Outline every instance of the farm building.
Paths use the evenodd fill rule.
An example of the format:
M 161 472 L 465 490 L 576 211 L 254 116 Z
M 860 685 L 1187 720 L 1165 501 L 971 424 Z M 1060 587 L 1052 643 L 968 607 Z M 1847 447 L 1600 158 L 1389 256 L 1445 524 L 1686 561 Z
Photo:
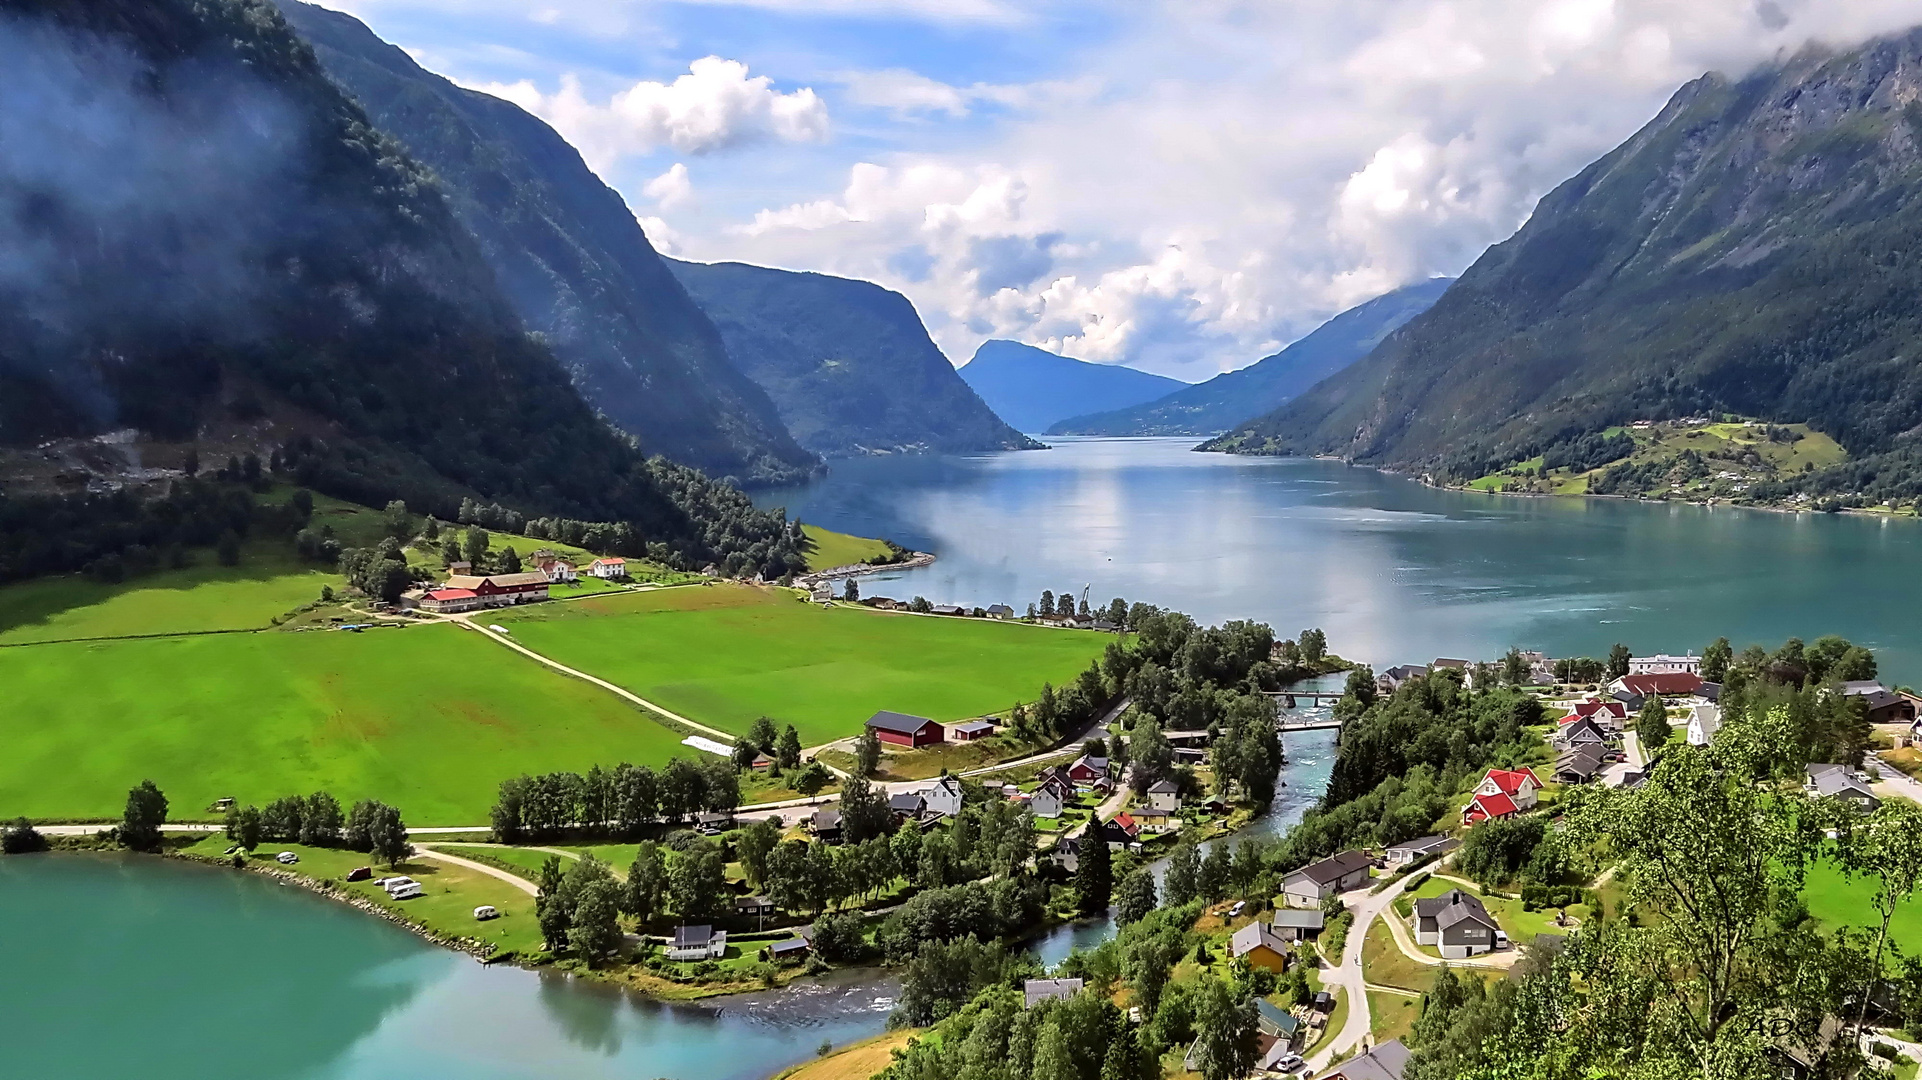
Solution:
M 875 733 L 880 741 L 894 745 L 911 748 L 944 743 L 944 730 L 940 724 L 927 718 L 883 710 L 870 717 L 866 723 L 867 729 Z
M 974 720 L 948 726 L 948 734 L 955 742 L 972 741 L 993 734 L 995 727 L 994 723 L 984 720 Z

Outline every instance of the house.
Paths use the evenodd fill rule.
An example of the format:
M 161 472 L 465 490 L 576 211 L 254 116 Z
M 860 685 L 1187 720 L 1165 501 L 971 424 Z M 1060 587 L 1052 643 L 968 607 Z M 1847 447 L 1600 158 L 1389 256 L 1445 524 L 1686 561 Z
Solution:
M 1128 812 L 1122 812 L 1113 819 L 1100 824 L 1101 836 L 1113 847 L 1126 847 L 1138 842 L 1141 834 L 1141 826 Z
M 1459 846 L 1459 841 L 1452 837 L 1441 835 L 1431 835 L 1389 846 L 1384 852 L 1385 861 L 1392 866 L 1408 866 L 1427 858 L 1445 854 Z
M 1057 979 L 1033 979 L 1025 980 L 1023 986 L 1025 1008 L 1033 1008 L 1042 1002 L 1052 1000 L 1064 1000 L 1072 997 L 1083 989 L 1084 980 L 1079 978 L 1061 978 Z
M 1285 942 L 1304 940 L 1318 935 L 1325 927 L 1325 915 L 1320 909 L 1284 909 L 1275 911 L 1270 923 L 1273 934 Z
M 1072 763 L 1066 771 L 1067 778 L 1077 785 L 1088 785 L 1099 779 L 1107 778 L 1109 770 L 1109 758 L 1099 757 L 1087 754 L 1083 754 Z
M 578 580 L 579 574 L 575 567 L 567 561 L 556 558 L 552 558 L 538 562 L 536 568 L 545 575 L 549 583 L 572 583 Z
M 735 915 L 751 918 L 760 917 L 772 914 L 775 910 L 775 904 L 766 896 L 755 896 L 737 897 L 734 902 Z
M 1878 682 L 1871 680 L 1845 682 L 1840 689 L 1844 696 L 1862 698 L 1866 703 L 1868 721 L 1873 724 L 1913 724 L 1917 716 L 1914 702 L 1905 696 L 1889 691 Z
M 834 599 L 834 594 L 830 584 L 822 582 L 812 586 L 809 597 L 811 603 L 831 604 Z
M 665 953 L 667 960 L 683 962 L 720 959 L 725 955 L 727 934 L 708 925 L 684 925 L 676 928 L 673 938 Z
M 1385 670 L 1377 676 L 1377 688 L 1383 695 L 1389 695 L 1414 679 L 1428 675 L 1428 669 L 1417 665 L 1399 665 Z
M 1604 730 L 1620 730 L 1625 727 L 1630 710 L 1620 700 L 1607 700 L 1593 699 L 1577 703 L 1568 717 L 1563 718 L 1562 723 L 1566 724 L 1577 718 L 1593 719 Z
M 1289 907 L 1319 907 L 1328 896 L 1347 891 L 1366 883 L 1374 860 L 1364 852 L 1352 849 L 1303 867 L 1287 875 L 1283 881 L 1283 894 Z
M 1044 776 L 1041 783 L 1029 797 L 1029 807 L 1035 817 L 1053 819 L 1060 817 L 1065 805 L 1072 796 L 1072 787 L 1057 776 Z
M 1368 1052 L 1340 1063 L 1317 1075 L 1313 1080 L 1402 1080 L 1410 1055 L 1403 1043 L 1398 1039 L 1381 1044 Z
M 451 575 L 441 589 L 446 590 L 469 590 L 481 600 L 479 606 L 487 608 L 509 606 L 548 599 L 548 578 L 539 571 L 492 575 L 478 577 Z
M 810 950 L 810 943 L 804 938 L 796 937 L 772 943 L 763 950 L 763 959 L 773 962 L 799 959 L 806 956 Z
M 888 808 L 898 821 L 918 820 L 925 808 L 925 802 L 919 794 L 904 792 L 891 795 L 888 801 Z
M 588 573 L 592 576 L 602 579 L 617 579 L 628 576 L 627 563 L 624 558 L 614 558 L 598 558 L 588 565 Z
M 870 717 L 866 723 L 867 729 L 875 733 L 879 740 L 886 743 L 911 748 L 944 743 L 944 730 L 940 724 L 927 718 L 883 710 Z
M 1720 726 L 1719 709 L 1715 704 L 1703 703 L 1690 706 L 1688 719 L 1686 723 L 1686 739 L 1689 745 L 1706 747 Z
M 1290 1044 L 1299 1036 L 1303 1028 L 1302 1022 L 1286 1010 L 1264 998 L 1256 998 L 1258 1031 Z
M 825 807 L 814 812 L 809 819 L 809 829 L 818 840 L 831 843 L 839 843 L 842 833 L 842 816 L 839 809 Z
M 1570 721 L 1558 729 L 1552 741 L 1565 750 L 1575 750 L 1590 746 L 1604 748 L 1612 745 L 1615 735 L 1601 725 L 1595 717 L 1585 717 Z
M 417 601 L 417 606 L 422 610 L 443 614 L 457 613 L 479 609 L 487 606 L 477 593 L 469 589 L 444 588 L 424 592 Z
M 894 599 L 882 596 L 865 598 L 860 602 L 865 605 L 880 610 L 895 610 L 902 605 Z
M 1645 778 L 1644 770 L 1625 762 L 1618 762 L 1607 766 L 1602 770 L 1600 783 L 1602 787 L 1617 789 L 1631 789 L 1639 786 Z
M 1149 812 L 1165 816 L 1172 815 L 1178 810 L 1180 801 L 1180 787 L 1174 781 L 1165 779 L 1156 782 L 1148 787 L 1145 794 Z
M 1471 826 L 1486 820 L 1507 818 L 1519 813 L 1519 809 L 1510 797 L 1504 794 L 1486 795 L 1477 793 L 1463 812 L 1463 824 Z
M 1174 760 L 1179 764 L 1200 765 L 1207 761 L 1207 750 L 1199 747 L 1183 746 L 1175 746 L 1174 751 Z
M 1609 690 L 1632 711 L 1636 707 L 1629 702 L 1635 698 L 1645 699 L 1651 696 L 1676 697 L 1696 694 L 1703 690 L 1705 684 L 1698 674 L 1686 672 L 1633 674 L 1621 677 L 1608 684 Z
M 451 576 L 471 576 L 473 567 L 470 561 L 455 561 L 447 564 L 447 573 Z
M 1078 869 L 1078 860 L 1081 841 L 1076 837 L 1063 837 L 1056 842 L 1048 857 L 1056 866 L 1070 874 L 1075 873 Z
M 988 617 L 1001 620 L 1011 620 L 1015 618 L 1016 614 L 1013 608 L 1004 604 L 992 604 L 986 610 Z
M 943 775 L 932 786 L 920 793 L 924 803 L 924 812 L 931 815 L 954 817 L 960 814 L 963 802 L 963 785 L 959 778 L 951 775 Z
M 1587 783 L 1600 774 L 1605 764 L 1606 749 L 1600 746 L 1589 744 L 1567 752 L 1559 757 L 1554 767 L 1554 778 L 1561 783 Z
M 1253 967 L 1258 967 L 1277 973 L 1285 972 L 1290 962 L 1288 941 L 1284 939 L 1267 924 L 1258 920 L 1236 930 L 1230 939 L 1229 950 L 1231 957 L 1243 958 Z
M 1541 784 L 1539 778 L 1529 769 L 1525 767 L 1518 770 L 1489 769 L 1481 782 L 1474 790 L 1479 795 L 1506 795 L 1520 811 L 1536 807 Z
M 1806 767 L 1806 789 L 1813 794 L 1824 797 L 1834 797 L 1854 803 L 1859 810 L 1866 813 L 1880 805 L 1880 799 L 1847 766 L 1832 764 L 1811 764 Z
M 972 741 L 992 735 L 996 729 L 992 722 L 984 720 L 975 720 L 949 725 L 946 733 L 953 741 L 960 742 Z
M 967 613 L 961 606 L 943 604 L 941 605 L 933 605 L 930 610 L 932 614 L 948 616 L 961 616 Z
M 1460 959 L 1492 951 L 1496 947 L 1498 926 L 1479 899 L 1456 888 L 1438 897 L 1415 900 L 1413 926 L 1417 944 L 1437 947 L 1444 959 Z
M 1690 653 L 1682 656 L 1674 656 L 1666 654 L 1657 654 L 1645 657 L 1630 657 L 1628 675 L 1639 675 L 1682 673 L 1693 675 L 1700 675 L 1703 658 Z

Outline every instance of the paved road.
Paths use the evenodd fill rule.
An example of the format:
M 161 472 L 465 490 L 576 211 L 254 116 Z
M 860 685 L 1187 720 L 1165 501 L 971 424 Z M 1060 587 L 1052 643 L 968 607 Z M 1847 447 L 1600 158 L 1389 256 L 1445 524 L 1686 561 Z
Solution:
M 1354 914 L 1342 954 L 1336 966 L 1322 972 L 1323 987 L 1338 988 L 1345 995 L 1349 1006 L 1344 1025 L 1326 1045 L 1308 1058 L 1307 1065 L 1312 1072 L 1319 1073 L 1328 1067 L 1338 1055 L 1361 1046 L 1369 1036 L 1372 1020 L 1361 961 L 1367 932 L 1374 919 L 1388 908 L 1405 887 L 1409 879 L 1405 878 L 1393 886 L 1371 896 L 1365 888 L 1343 894 L 1343 901 Z
M 1872 785 L 1872 789 L 1879 795 L 1891 794 L 1903 797 L 1915 802 L 1922 803 L 1922 784 L 1881 760 L 1877 754 L 1871 752 L 1866 757 L 1866 763 L 1875 765 L 1881 777 Z
M 512 885 L 531 896 L 538 896 L 538 889 L 534 884 L 519 876 L 504 870 L 429 847 L 416 846 L 416 856 L 445 862 L 499 879 Z

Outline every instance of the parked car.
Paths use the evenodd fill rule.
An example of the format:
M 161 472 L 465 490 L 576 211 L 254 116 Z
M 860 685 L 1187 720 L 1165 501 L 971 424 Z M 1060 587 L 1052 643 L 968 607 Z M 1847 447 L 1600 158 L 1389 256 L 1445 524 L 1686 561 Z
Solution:
M 290 865 L 298 863 L 299 857 L 296 853 L 289 851 L 283 851 L 276 855 L 277 862 L 286 865 Z
M 1239 917 L 1246 909 L 1248 903 L 1244 900 L 1236 902 L 1231 908 L 1229 912 L 1229 918 Z
M 346 880 L 350 882 L 355 882 L 369 880 L 372 876 L 372 871 L 370 867 L 364 866 L 352 868 L 346 876 Z
M 490 905 L 481 905 L 474 908 L 474 916 L 477 920 L 484 921 L 496 918 L 500 915 L 496 908 Z

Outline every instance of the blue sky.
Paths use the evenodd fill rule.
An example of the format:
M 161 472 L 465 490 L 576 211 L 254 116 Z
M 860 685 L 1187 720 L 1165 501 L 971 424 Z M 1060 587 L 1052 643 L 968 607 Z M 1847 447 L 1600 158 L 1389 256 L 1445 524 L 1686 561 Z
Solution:
M 736 259 L 866 278 L 906 292 L 954 363 L 964 362 L 983 338 L 1004 336 L 1097 362 L 1125 363 L 1192 381 L 1257 360 L 1345 307 L 1428 276 L 1456 274 L 1521 223 L 1541 195 L 1644 124 L 1679 84 L 1710 69 L 1736 73 L 1814 40 L 1843 44 L 1922 21 L 1922 0 L 1126 0 L 890 0 L 323 0 L 358 17 L 435 72 L 518 103 L 551 122 L 626 199 L 659 248 L 690 259 Z

